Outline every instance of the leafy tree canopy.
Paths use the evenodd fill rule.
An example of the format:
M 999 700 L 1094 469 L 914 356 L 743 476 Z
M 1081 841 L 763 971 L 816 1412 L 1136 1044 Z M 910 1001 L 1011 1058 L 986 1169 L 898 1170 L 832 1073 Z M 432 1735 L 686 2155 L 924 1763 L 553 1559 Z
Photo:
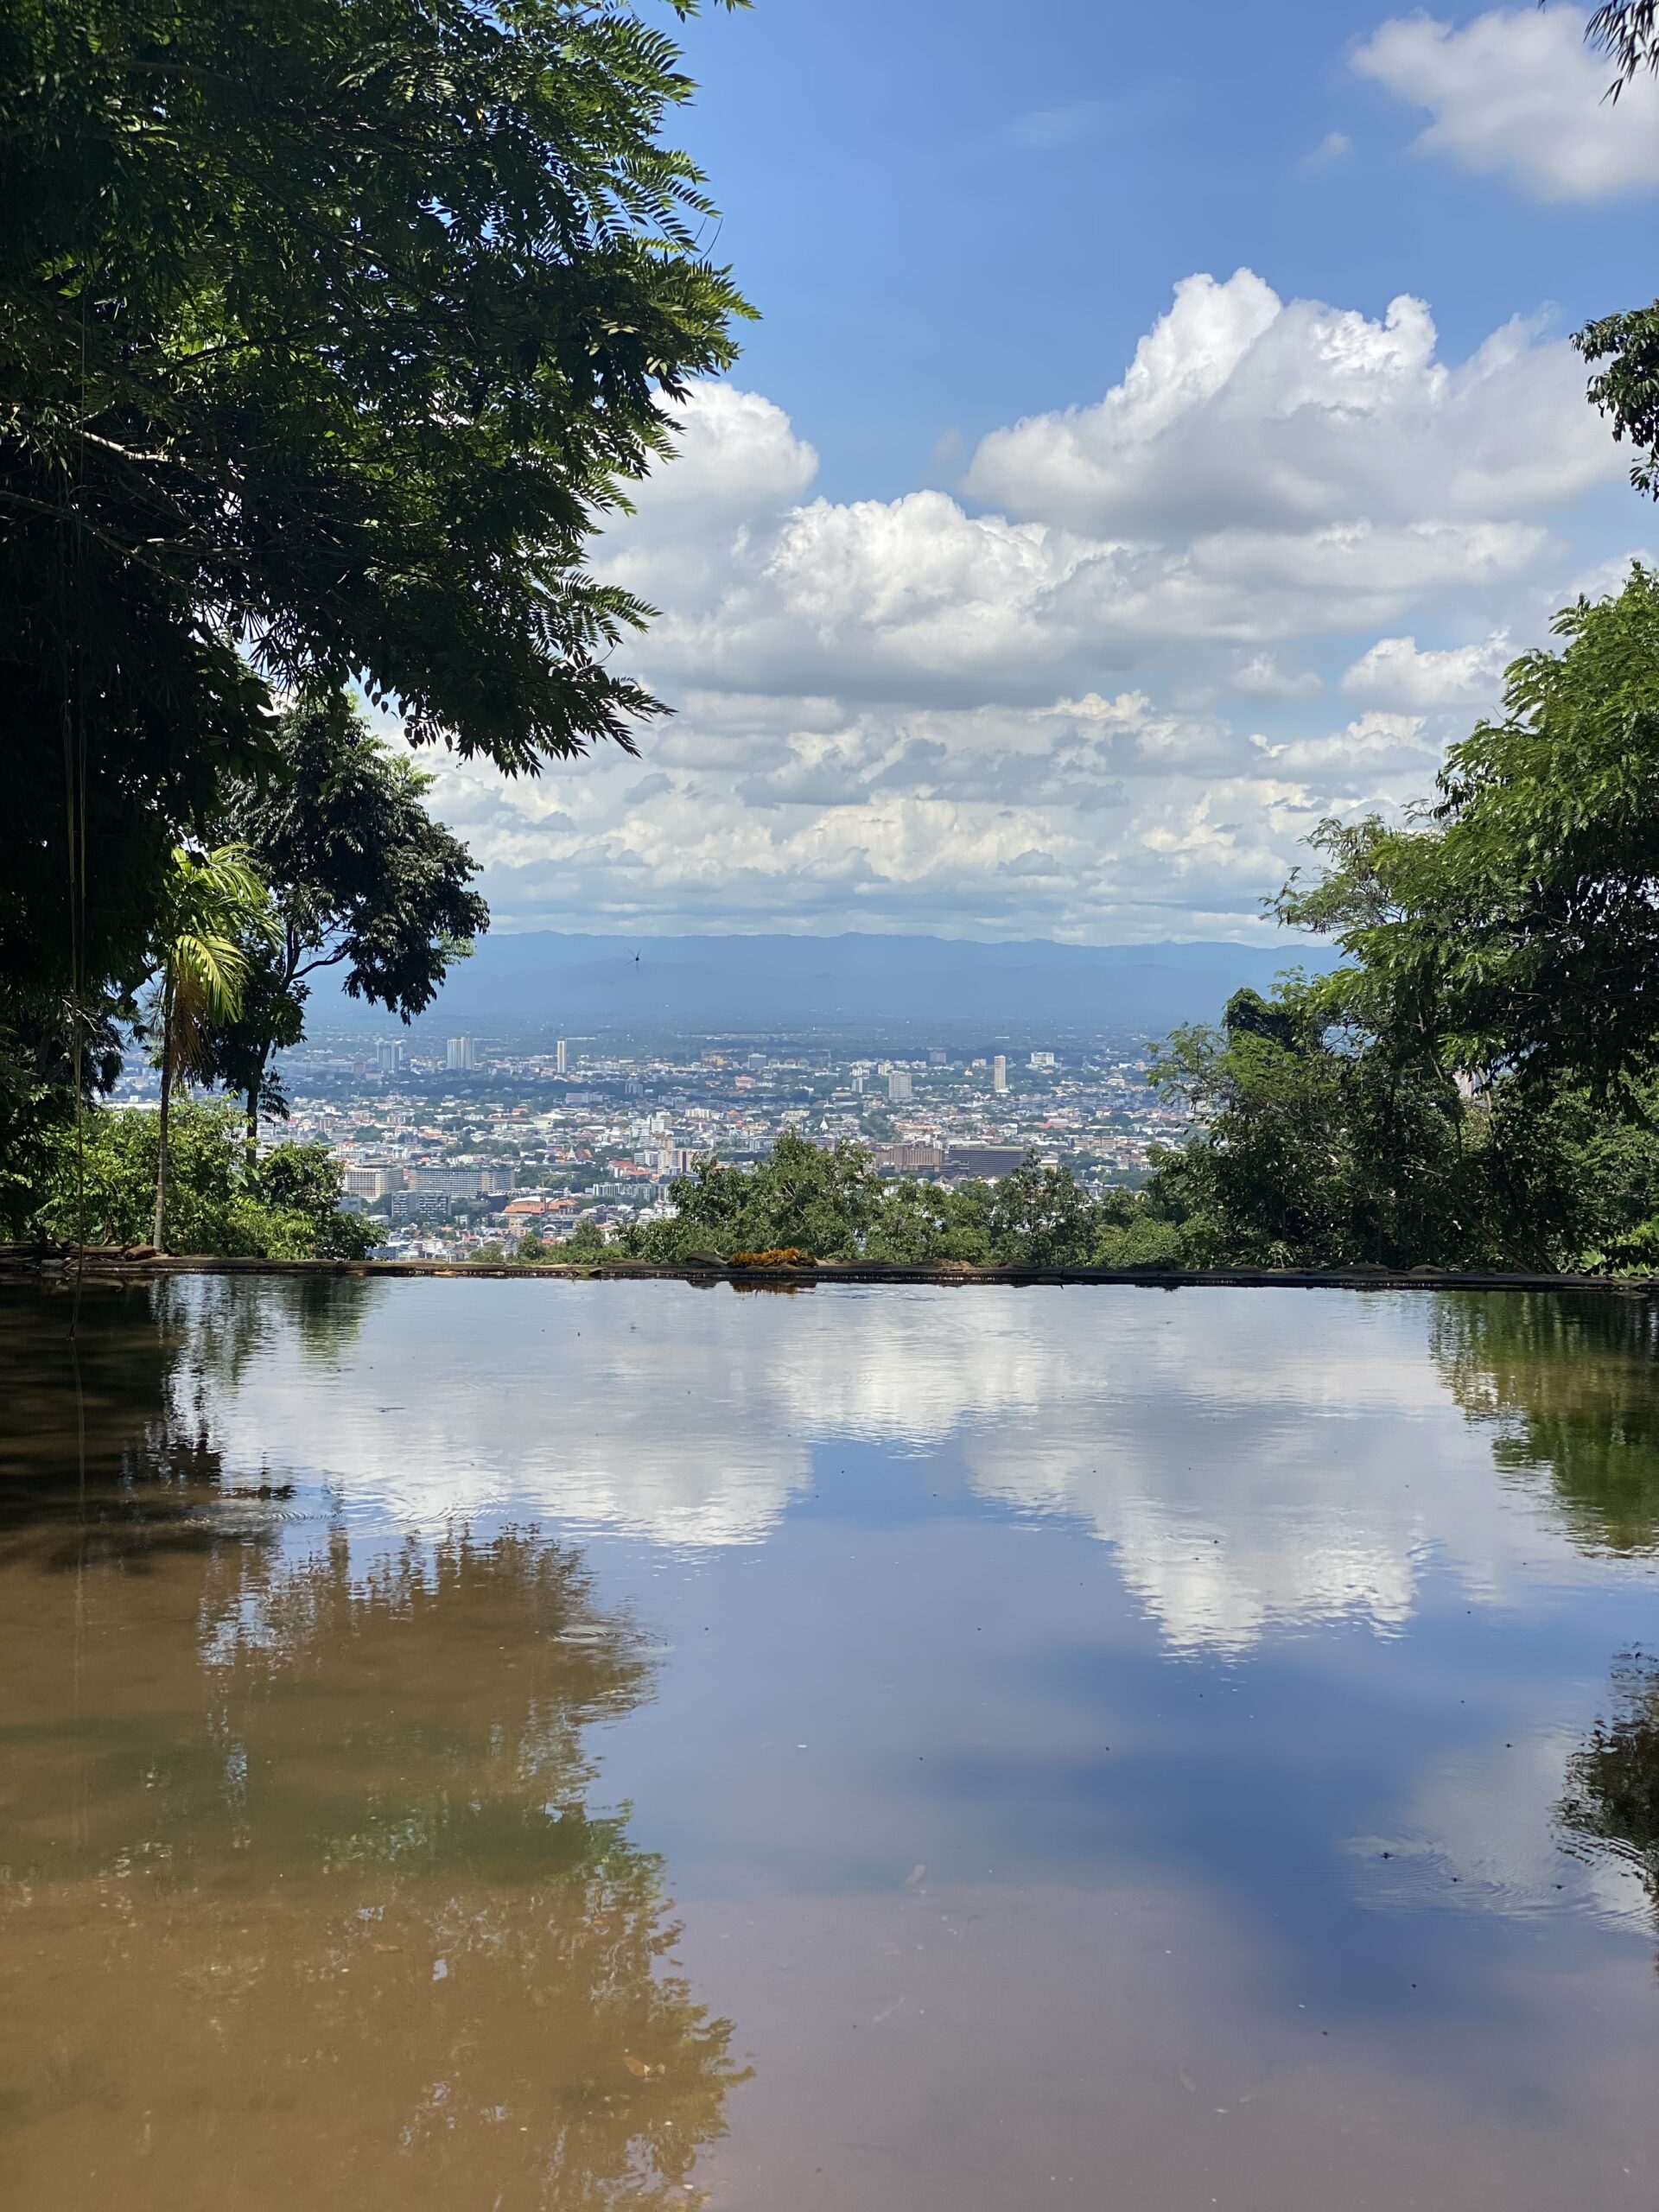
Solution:
M 951 1187 L 880 1177 L 862 1146 L 842 1142 L 830 1148 L 786 1131 L 766 1159 L 747 1168 L 708 1161 L 670 1187 L 677 1211 L 670 1220 L 638 1225 L 624 1232 L 622 1248 L 633 1256 L 668 1264 L 696 1254 L 798 1249 L 819 1259 L 859 1259 L 907 1264 L 963 1262 L 1037 1268 L 1141 1264 L 1169 1256 L 1175 1233 L 1155 1208 L 1121 1191 L 1092 1200 L 1063 1167 L 1044 1167 L 1034 1153 L 995 1186 L 974 1180 Z M 559 1248 L 558 1257 L 572 1256 L 572 1239 Z
M 450 965 L 488 925 L 488 907 L 469 887 L 478 870 L 466 847 L 425 809 L 431 778 L 378 741 L 343 693 L 289 709 L 275 728 L 275 770 L 233 793 L 226 818 L 270 892 L 279 927 L 276 941 L 252 944 L 237 1020 L 216 1027 L 209 1038 L 204 1073 L 247 1098 L 251 1135 L 258 1112 L 285 1114 L 287 1103 L 270 1071 L 273 1052 L 300 1041 L 311 977 L 337 969 L 346 992 L 409 1019 L 430 1005 Z
M 1337 1268 L 1366 1265 L 1539 1270 L 1650 1266 L 1659 1208 L 1659 1158 L 1644 1129 L 1572 1090 L 1548 1096 L 1504 1078 L 1476 1093 L 1376 1023 L 1375 1007 L 1388 1001 L 1363 970 L 1347 969 L 1324 978 L 1287 977 L 1268 1001 L 1249 990 L 1235 995 L 1221 1029 L 1185 1028 L 1168 1040 L 1152 1072 L 1166 1096 L 1187 1103 L 1198 1126 L 1183 1146 L 1159 1154 L 1139 1208 L 1168 1224 L 1173 1249 L 1188 1265 Z
M 1313 883 L 1294 877 L 1276 906 L 1282 920 L 1334 936 L 1357 963 L 1364 1014 L 1403 1057 L 1414 1053 L 1437 1070 L 1515 1075 L 1539 1091 L 1578 1084 L 1601 1096 L 1642 1083 L 1659 1055 L 1659 575 L 1637 565 L 1617 596 L 1565 609 L 1554 626 L 1564 646 L 1524 654 L 1508 671 L 1503 712 L 1449 753 L 1429 820 L 1395 830 L 1374 818 L 1357 825 L 1325 824 L 1313 841 L 1329 864 Z
M 227 1108 L 180 1102 L 172 1109 L 168 1217 L 168 1243 L 185 1254 L 288 1258 L 363 1258 L 373 1245 L 373 1233 L 361 1217 L 340 1211 L 341 1170 L 321 1147 L 284 1145 L 271 1148 L 250 1168 L 233 1113 Z M 34 1224 L 40 1232 L 62 1243 L 85 1242 L 139 1246 L 149 1242 L 158 1172 L 159 1118 L 149 1113 L 105 1108 L 87 1114 L 79 1144 L 73 1132 L 59 1132 L 52 1141 L 43 1203 Z
M 1616 438 L 1629 441 L 1636 450 L 1630 474 L 1636 489 L 1659 498 L 1659 301 L 1652 306 L 1597 317 L 1574 335 L 1573 342 L 1587 361 L 1602 365 L 1588 387 L 1591 398 L 1610 421 Z M 1604 0 L 1586 24 L 1586 41 L 1610 59 L 1615 68 L 1608 95 L 1613 101 L 1638 74 L 1659 73 L 1659 0 Z
M 206 835 L 224 777 L 270 759 L 270 693 L 358 682 L 404 712 L 410 734 L 521 772 L 628 731 L 657 704 L 609 656 L 649 611 L 585 569 L 588 537 L 668 442 L 687 380 L 728 363 L 741 296 L 697 243 L 709 212 L 696 168 L 661 138 L 666 116 L 690 92 L 671 39 L 629 6 L 543 0 L 17 0 L 0 27 L 0 588 L 12 613 L 0 651 L 21 853 L 0 893 L 0 980 L 32 1019 L 72 977 L 124 977 L 177 838 Z

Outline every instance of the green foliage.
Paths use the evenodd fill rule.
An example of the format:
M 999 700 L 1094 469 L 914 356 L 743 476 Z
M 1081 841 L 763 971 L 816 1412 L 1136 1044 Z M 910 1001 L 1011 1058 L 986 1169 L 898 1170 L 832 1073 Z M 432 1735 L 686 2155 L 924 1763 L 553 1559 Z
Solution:
M 1649 307 L 1598 317 L 1574 335 L 1573 343 L 1589 362 L 1607 364 L 1589 383 L 1589 397 L 1610 421 L 1616 440 L 1629 440 L 1637 450 L 1630 474 L 1634 487 L 1649 496 L 1659 497 L 1659 302 Z M 1606 55 L 1615 66 L 1607 96 L 1612 102 L 1639 73 L 1659 74 L 1659 6 L 1655 0 L 1605 0 L 1586 24 L 1586 42 Z
M 267 1152 L 250 1173 L 234 1114 L 226 1108 L 180 1102 L 172 1112 L 168 1221 L 171 1248 L 187 1254 L 284 1258 L 365 1256 L 374 1236 L 362 1217 L 340 1211 L 340 1170 L 321 1147 L 283 1145 Z M 59 1131 L 51 1144 L 44 1199 L 33 1226 L 62 1243 L 77 1241 L 83 1219 L 86 1243 L 142 1245 L 149 1242 L 156 1175 L 159 1134 L 157 1116 L 143 1112 L 104 1108 L 88 1112 L 80 1148 L 73 1130 Z
M 1418 1068 L 1401 1068 L 1365 1030 L 1344 979 L 1290 978 L 1268 1002 L 1249 989 L 1234 995 L 1220 1031 L 1187 1027 L 1168 1039 L 1151 1073 L 1166 1096 L 1187 1104 L 1201 1123 L 1198 1135 L 1157 1163 L 1152 1186 L 1181 1224 L 1181 1247 L 1197 1264 L 1329 1267 L 1361 1262 L 1399 1265 L 1442 1258 L 1447 1234 L 1446 1170 L 1455 1152 L 1455 1095 Z
M 950 1188 L 906 1179 L 890 1183 L 881 1191 L 865 1239 L 862 1257 L 899 1264 L 921 1265 L 941 1262 L 986 1262 L 991 1255 L 988 1187 L 976 1181 Z
M 1169 1246 L 1192 1264 L 1322 1268 L 1368 1264 L 1536 1270 L 1641 1264 L 1642 1243 L 1659 1210 L 1659 1155 L 1643 1128 L 1599 1109 L 1582 1090 L 1543 1094 L 1509 1078 L 1477 1090 L 1448 1078 L 1409 1031 L 1404 1039 L 1373 1025 L 1374 979 L 1347 968 L 1322 979 L 1287 978 L 1268 1002 L 1249 990 L 1234 995 L 1222 1030 L 1185 1029 L 1169 1039 L 1152 1072 L 1166 1096 L 1184 1100 L 1200 1125 L 1185 1146 L 1156 1157 L 1138 1226 L 1161 1211 L 1174 1230 Z
M 159 975 L 156 998 L 161 1090 L 151 1243 L 165 1246 L 169 1167 L 169 1138 L 174 1092 L 188 1079 L 207 1075 L 211 1057 L 207 1040 L 214 1024 L 236 1020 L 241 1015 L 245 987 L 257 949 L 274 945 L 278 931 L 266 889 L 239 846 L 224 846 L 201 855 L 177 847 L 164 883 L 151 954 Z
M 266 887 L 240 845 L 225 845 L 201 855 L 181 847 L 175 849 L 153 930 L 151 955 L 158 977 L 161 1065 L 164 1096 L 185 1078 L 200 1078 L 206 1073 L 212 1027 L 238 1018 L 255 951 L 273 945 L 277 930 Z
M 741 298 L 696 243 L 710 212 L 695 166 L 663 142 L 665 122 L 690 91 L 671 40 L 630 6 L 574 0 L 16 0 L 0 22 L 0 682 L 7 716 L 9 864 L 0 876 L 0 1016 L 37 1074 L 60 1083 L 73 1037 L 139 980 L 175 846 L 216 842 L 230 790 L 278 769 L 272 701 L 362 683 L 374 702 L 396 701 L 415 743 L 442 741 L 518 773 L 628 734 L 658 702 L 615 664 L 616 648 L 650 611 L 586 569 L 589 536 L 662 451 L 690 379 L 728 365 Z M 356 968 L 370 995 L 410 989 L 397 957 Z
M 1058 1166 L 1044 1169 L 1034 1153 L 1028 1153 L 1020 1167 L 996 1182 L 986 1212 L 990 1248 L 1001 1262 L 1041 1268 L 1064 1268 L 1090 1264 L 1095 1241 L 1094 1209 L 1072 1177 Z
M 1659 1318 L 1649 1300 L 1518 1293 L 1498 1296 L 1450 1292 L 1435 1301 L 1431 1319 L 1431 1347 L 1436 1365 L 1467 1417 L 1495 1433 L 1493 1453 L 1499 1468 L 1520 1478 L 1547 1478 L 1575 1544 L 1592 1551 L 1647 1554 L 1659 1541 L 1659 1400 L 1654 1390 L 1655 1360 L 1659 1354 Z
M 1635 450 L 1630 473 L 1632 487 L 1649 496 L 1659 498 L 1659 303 L 1596 318 L 1573 334 L 1573 344 L 1591 364 L 1605 364 L 1589 382 L 1588 397 L 1611 424 L 1615 439 L 1630 442 Z
M 727 365 L 741 298 L 693 239 L 711 211 L 694 164 L 660 141 L 666 114 L 690 92 L 671 40 L 628 7 L 524 0 L 503 10 L 470 0 L 249 0 L 232 11 L 206 0 L 25 0 L 8 14 L 0 72 L 9 245 L 0 266 L 0 360 L 9 389 L 8 501 L 20 531 L 67 527 L 81 557 L 105 547 L 145 579 L 158 617 L 205 639 L 251 639 L 262 667 L 289 688 L 365 672 L 374 696 L 397 698 L 416 730 L 521 769 L 626 730 L 653 702 L 604 664 L 609 649 L 645 610 L 582 571 L 593 524 L 669 442 L 673 405 L 692 377 Z
M 601 1261 L 613 1251 L 602 1229 L 592 1220 L 577 1221 L 569 1236 L 549 1251 L 550 1256 L 562 1262 L 586 1263 Z
M 429 1006 L 451 964 L 488 925 L 488 907 L 468 887 L 479 868 L 460 841 L 425 810 L 431 778 L 378 742 L 346 694 L 338 692 L 292 707 L 279 718 L 274 734 L 275 766 L 265 780 L 241 786 L 232 796 L 227 818 L 273 895 L 280 929 L 270 941 L 251 944 L 238 1018 L 214 1029 L 206 1072 L 248 1100 L 251 1124 L 257 1111 L 283 1115 L 287 1104 L 270 1071 L 272 1052 L 299 1042 L 312 976 L 338 967 L 346 992 L 409 1018 Z
M 675 1258 L 696 1250 L 725 1252 L 796 1247 L 821 1258 L 850 1257 L 861 1251 L 878 1202 L 879 1186 L 866 1151 L 852 1143 L 822 1148 L 793 1132 L 785 1132 L 766 1160 L 748 1170 L 704 1160 L 691 1176 L 676 1179 L 669 1192 L 677 1214 L 669 1222 L 647 1224 L 632 1234 L 639 1256 Z
M 1311 887 L 1294 877 L 1277 905 L 1281 919 L 1333 935 L 1360 965 L 1371 1023 L 1433 1063 L 1486 1077 L 1511 1073 L 1541 1090 L 1581 1084 L 1600 1096 L 1629 1084 L 1653 1065 L 1659 1031 L 1659 576 L 1637 566 L 1617 596 L 1565 609 L 1554 626 L 1565 647 L 1525 654 L 1508 670 L 1503 718 L 1482 724 L 1447 756 L 1430 826 L 1391 830 L 1379 821 L 1324 826 L 1313 842 L 1330 864 Z
M 1432 811 L 1407 824 L 1325 823 L 1312 842 L 1326 865 L 1312 882 L 1294 875 L 1274 905 L 1281 920 L 1335 937 L 1351 963 L 1323 978 L 1287 977 L 1270 998 L 1236 994 L 1219 1031 L 1188 1028 L 1169 1039 L 1153 1073 L 1166 1096 L 1185 1102 L 1199 1124 L 1192 1140 L 1156 1161 L 1136 1230 L 1161 1212 L 1190 1261 L 1321 1268 L 1361 1263 L 1510 1269 L 1648 1269 L 1659 1259 L 1659 576 L 1637 566 L 1617 596 L 1567 608 L 1556 620 L 1559 649 L 1527 653 L 1508 670 L 1503 718 L 1483 723 L 1448 755 Z
M 1103 1242 L 1137 1217 L 1137 1204 L 1125 1192 L 1093 1203 L 1063 1168 L 1043 1168 L 1034 1154 L 995 1187 L 974 1181 L 952 1188 L 878 1176 L 865 1149 L 850 1143 L 823 1147 L 788 1131 L 768 1158 L 747 1169 L 704 1161 L 693 1176 L 677 1179 L 670 1188 L 677 1212 L 669 1220 L 637 1225 L 624 1232 L 623 1247 L 631 1255 L 668 1265 L 697 1255 L 796 1249 L 821 1260 L 866 1260 L 920 1266 L 944 1262 L 994 1262 L 1045 1268 L 1094 1264 Z

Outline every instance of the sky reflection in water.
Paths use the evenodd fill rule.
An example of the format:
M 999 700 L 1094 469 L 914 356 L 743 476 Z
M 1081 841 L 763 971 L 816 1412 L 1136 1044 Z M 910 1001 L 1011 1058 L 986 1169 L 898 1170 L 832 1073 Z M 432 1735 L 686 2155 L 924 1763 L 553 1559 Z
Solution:
M 83 1336 L 84 1475 L 58 1302 L 16 1296 L 0 1306 L 10 1419 L 0 1438 L 5 1940 L 0 1978 L 0 2131 L 31 2207 L 394 2205 L 734 2208 L 1306 2207 L 1652 2202 L 1659 1751 L 1655 1591 L 1659 1387 L 1645 1306 L 1504 1295 L 822 1289 L 796 1297 L 656 1284 L 237 1282 L 92 1300 Z

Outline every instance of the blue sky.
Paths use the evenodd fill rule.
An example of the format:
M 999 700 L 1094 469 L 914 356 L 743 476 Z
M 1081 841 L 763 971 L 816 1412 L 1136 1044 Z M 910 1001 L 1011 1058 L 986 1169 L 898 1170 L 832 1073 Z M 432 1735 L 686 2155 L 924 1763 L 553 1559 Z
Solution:
M 1459 358 L 1513 314 L 1553 313 L 1564 330 L 1656 289 L 1656 205 L 1651 193 L 1552 205 L 1411 149 L 1427 117 L 1355 71 L 1349 57 L 1394 10 L 1352 4 L 1131 6 L 1051 0 L 1021 10 L 925 0 L 760 0 L 747 12 L 706 16 L 685 41 L 702 89 L 687 140 L 709 172 L 724 217 L 720 242 L 766 319 L 747 339 L 738 378 L 778 400 L 824 455 L 821 486 L 833 497 L 890 496 L 930 479 L 929 449 L 952 429 L 968 440 L 1025 413 L 1093 400 L 1119 373 L 1181 275 L 1251 266 L 1280 292 L 1379 313 L 1402 290 L 1428 301 L 1449 354 Z M 1347 155 L 1309 160 L 1335 131 L 1351 141 Z
M 499 926 L 695 931 L 860 929 L 1104 941 L 1262 934 L 1261 907 L 1322 815 L 1395 808 L 1428 788 L 1443 747 L 1496 701 L 1502 667 L 1578 588 L 1605 589 L 1659 531 L 1583 394 L 1565 335 L 1590 315 L 1654 295 L 1659 92 L 1644 82 L 1611 111 L 1572 7 L 1405 15 L 1384 5 L 988 8 L 762 0 L 746 14 L 706 16 L 684 35 L 699 99 L 680 124 L 725 213 L 715 245 L 763 314 L 731 378 L 688 409 L 681 453 L 599 549 L 600 565 L 662 610 L 631 660 L 677 710 L 641 751 L 505 790 L 480 771 L 446 770 L 442 801 L 482 858 Z

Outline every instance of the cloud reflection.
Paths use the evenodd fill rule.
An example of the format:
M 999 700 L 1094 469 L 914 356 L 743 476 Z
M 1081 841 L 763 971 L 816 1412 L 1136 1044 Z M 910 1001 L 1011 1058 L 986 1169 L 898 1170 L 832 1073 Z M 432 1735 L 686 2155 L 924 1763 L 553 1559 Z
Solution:
M 972 1491 L 1011 1512 L 1080 1520 L 1116 1551 L 1126 1584 L 1175 1649 L 1242 1653 L 1268 1633 L 1350 1619 L 1392 1635 L 1409 1618 L 1427 1574 L 1447 1573 L 1473 1601 L 1493 1605 L 1541 1578 L 1582 1574 L 1582 1504 L 1564 1513 L 1535 1480 L 1494 1493 L 1485 1400 L 1471 1380 L 1500 1359 L 1485 1310 L 1418 1296 L 1285 1293 L 821 1289 L 796 1300 L 743 1300 L 683 1286 L 430 1281 L 405 1283 L 354 1318 L 353 1337 L 319 1364 L 301 1326 L 269 1326 L 251 1351 L 235 1311 L 253 1285 L 178 1285 L 205 1352 L 185 1382 L 230 1464 L 338 1485 L 344 1513 L 431 1531 L 458 1516 L 537 1514 L 671 1546 L 720 1547 L 761 1542 L 813 1482 L 814 1455 L 845 1439 L 897 1456 L 959 1453 Z M 1645 1382 L 1621 1343 L 1623 1429 Z M 1595 1387 L 1580 1377 L 1576 1419 L 1594 1422 Z M 236 1343 L 233 1372 L 221 1373 L 211 1353 L 218 1342 Z

